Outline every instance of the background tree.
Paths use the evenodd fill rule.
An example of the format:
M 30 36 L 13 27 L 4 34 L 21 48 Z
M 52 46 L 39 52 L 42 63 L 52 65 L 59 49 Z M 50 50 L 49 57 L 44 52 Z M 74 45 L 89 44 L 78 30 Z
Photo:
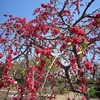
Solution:
M 69 83 L 70 89 L 71 91 L 83 94 L 82 100 L 89 100 L 88 91 L 88 81 L 86 75 L 88 73 L 92 74 L 96 71 L 97 67 L 95 64 L 95 59 L 100 53 L 100 44 L 99 46 L 100 40 L 100 8 L 97 9 L 91 13 L 87 12 L 89 8 L 95 0 L 89 0 L 91 1 L 87 2 L 84 0 L 66 0 L 62 1 L 54 0 L 49 0 L 51 1 L 47 4 L 41 4 L 41 8 L 36 8 L 33 14 L 36 17 L 28 22 L 27 23 L 26 18 L 13 17 L 12 15 L 6 14 L 3 16 L 8 17 L 8 20 L 0 25 L 0 32 L 1 30 L 0 37 L 0 55 L 1 65 L 4 64 L 2 76 L 0 79 L 0 88 L 5 87 L 5 88 L 10 87 L 15 87 L 18 91 L 17 95 L 15 94 L 13 98 L 10 100 L 34 100 L 38 99 L 42 100 L 44 92 L 48 89 L 46 83 L 50 83 L 51 87 L 51 94 L 48 98 L 51 100 L 53 96 L 55 97 L 56 92 L 54 88 L 54 82 L 57 82 L 57 78 L 62 77 L 62 80 L 65 85 Z M 19 85 L 19 81 L 15 79 L 21 75 L 17 75 L 21 73 L 23 72 L 22 76 L 24 80 Z M 20 72 L 16 71 L 18 67 L 24 67 L 24 69 L 23 70 L 19 70 Z M 20 65 L 16 63 L 19 62 L 23 62 L 24 66 L 18 66 Z M 75 76 L 75 80 L 79 82 L 73 82 L 73 78 L 71 78 L 71 76 Z M 91 58 L 89 61 L 88 56 L 92 54 Z M 83 6 L 85 7 L 83 11 L 80 10 Z M 9 91 L 9 89 L 5 98 L 6 100 Z M 10 73 L 10 72 L 13 68 L 15 70 L 14 71 Z M 76 19 L 76 18 L 78 14 L 79 18 Z M 74 85 L 76 84 L 77 86 Z

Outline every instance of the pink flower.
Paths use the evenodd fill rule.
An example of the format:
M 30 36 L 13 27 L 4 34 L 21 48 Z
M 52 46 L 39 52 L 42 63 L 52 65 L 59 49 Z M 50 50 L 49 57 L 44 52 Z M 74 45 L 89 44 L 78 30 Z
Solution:
M 0 52 L 0 58 L 4 57 L 3 56 L 2 52 L 1 54 Z

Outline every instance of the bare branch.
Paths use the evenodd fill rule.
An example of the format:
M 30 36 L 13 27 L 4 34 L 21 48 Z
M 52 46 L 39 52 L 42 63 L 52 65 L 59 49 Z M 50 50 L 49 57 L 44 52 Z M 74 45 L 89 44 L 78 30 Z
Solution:
M 84 18 L 86 17 L 85 14 L 87 10 L 95 0 L 91 0 L 86 7 L 83 12 L 80 18 L 77 20 L 76 21 L 73 25 L 74 26 Z

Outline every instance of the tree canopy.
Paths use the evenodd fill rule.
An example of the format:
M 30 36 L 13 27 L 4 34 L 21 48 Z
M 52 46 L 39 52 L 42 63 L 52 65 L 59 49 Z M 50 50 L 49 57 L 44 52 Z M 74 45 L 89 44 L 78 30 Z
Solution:
M 48 90 L 48 83 L 52 91 L 50 97 L 49 95 L 49 100 L 52 100 L 53 95 L 55 98 L 56 91 L 54 87 L 58 82 L 60 78 L 64 85 L 67 90 L 66 84 L 70 85 L 70 90 L 77 93 L 81 93 L 83 95 L 82 100 L 89 100 L 88 90 L 89 86 L 89 80 L 87 76 L 91 79 L 93 84 L 96 82 L 97 85 L 100 85 L 100 79 L 95 81 L 95 75 L 96 77 L 97 70 L 100 66 L 96 63 L 97 59 L 99 62 L 100 50 L 100 8 L 93 11 L 91 13 L 87 12 L 89 8 L 95 0 L 86 1 L 84 0 L 49 0 L 51 1 L 47 4 L 42 3 L 40 8 L 35 9 L 33 14 L 34 18 L 27 22 L 27 18 L 13 17 L 13 15 L 7 14 L 3 15 L 8 18 L 6 22 L 0 24 L 0 69 L 2 69 L 0 73 L 0 88 L 7 88 L 16 87 L 18 93 L 13 96 L 12 100 L 42 100 L 43 94 Z M 82 12 L 81 9 L 83 6 L 84 10 Z M 8 98 L 6 95 L 5 100 Z

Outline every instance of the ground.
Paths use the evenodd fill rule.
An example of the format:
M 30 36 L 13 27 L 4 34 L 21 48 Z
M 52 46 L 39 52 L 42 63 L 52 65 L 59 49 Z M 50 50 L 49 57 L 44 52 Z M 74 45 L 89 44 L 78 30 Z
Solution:
M 68 100 L 69 97 L 71 99 L 69 100 L 73 100 L 74 97 L 74 100 L 81 100 L 81 95 L 73 93 L 74 92 L 70 92 L 68 93 L 67 93 L 63 95 L 57 95 L 56 99 L 52 99 L 55 100 Z M 6 95 L 7 91 L 3 89 L 1 90 L 0 91 L 0 100 L 4 100 L 4 98 Z M 16 91 L 10 91 L 9 95 L 7 96 L 11 97 L 13 93 L 16 93 Z M 100 99 L 89 99 L 92 100 L 100 100 Z

